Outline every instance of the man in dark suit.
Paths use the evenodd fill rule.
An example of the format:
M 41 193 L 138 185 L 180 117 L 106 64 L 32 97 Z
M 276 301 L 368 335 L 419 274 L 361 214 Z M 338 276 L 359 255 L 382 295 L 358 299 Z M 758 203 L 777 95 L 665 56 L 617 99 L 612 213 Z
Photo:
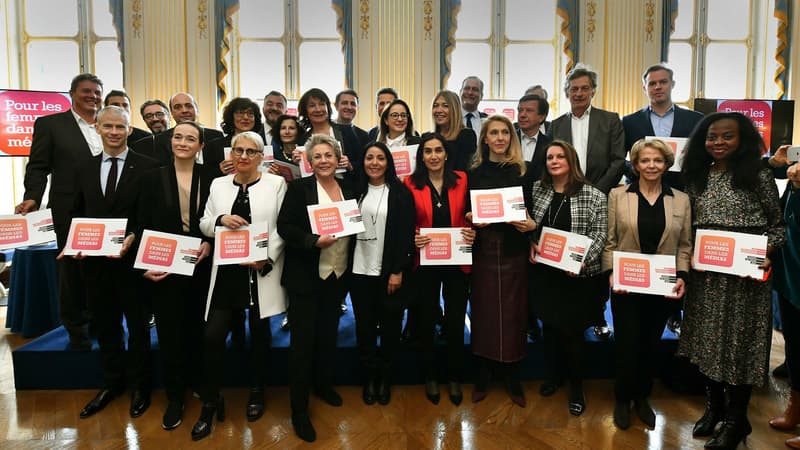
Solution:
M 370 141 L 368 132 L 353 124 L 353 121 L 358 111 L 358 104 L 359 100 L 356 91 L 349 88 L 338 93 L 335 98 L 334 106 L 337 112 L 337 118 L 335 123 L 346 126 L 350 126 L 358 139 L 359 145 L 363 149 Z
M 538 180 L 541 176 L 545 168 L 546 152 L 547 145 L 551 142 L 551 139 L 541 131 L 541 125 L 545 120 L 549 112 L 549 105 L 547 100 L 536 95 L 525 95 L 519 101 L 517 110 L 518 114 L 518 121 L 515 125 L 522 149 L 524 160 L 531 162 L 531 167 L 534 179 Z
M 138 290 L 140 276 L 132 268 L 136 253 L 133 246 L 140 208 L 149 207 L 139 202 L 144 174 L 157 167 L 157 162 L 129 150 L 126 139 L 130 131 L 130 116 L 124 109 L 114 106 L 102 108 L 97 116 L 97 130 L 102 140 L 102 153 L 84 161 L 78 166 L 75 187 L 75 201 L 69 217 L 112 218 L 127 218 L 127 231 L 119 256 L 114 258 L 72 256 L 83 261 L 89 307 L 97 333 L 104 382 L 104 386 L 80 413 L 80 418 L 87 418 L 102 410 L 110 401 L 124 392 L 127 372 L 132 382 L 130 413 L 133 418 L 141 416 L 150 405 L 150 336 L 147 328 L 143 303 Z M 122 323 L 124 313 L 128 334 L 128 349 L 126 355 Z M 59 258 L 64 259 L 63 251 Z
M 375 105 L 379 123 L 380 122 L 384 108 L 390 104 L 390 103 L 399 98 L 399 96 L 396 90 L 390 87 L 381 87 L 376 93 L 376 101 Z M 377 140 L 377 137 L 379 129 L 379 124 L 368 131 L 369 141 Z
M 174 128 L 170 128 L 162 133 L 142 139 L 134 143 L 131 148 L 136 152 L 157 160 L 162 165 L 168 165 L 172 159 L 171 141 Z M 174 119 L 176 124 L 187 121 L 197 121 L 198 108 L 195 100 L 189 93 L 175 93 L 170 99 L 169 106 L 171 114 Z M 204 128 L 204 142 L 208 142 L 214 139 L 220 138 L 224 136 L 221 131 L 211 128 Z
M 704 115 L 694 111 L 678 107 L 672 102 L 671 94 L 675 85 L 673 70 L 663 64 L 656 64 L 647 68 L 642 76 L 643 88 L 649 100 L 649 105 L 642 109 L 631 114 L 624 116 L 622 120 L 625 136 L 625 148 L 628 153 L 635 142 L 647 136 L 676 137 L 688 137 Z M 664 179 L 669 185 L 678 189 L 683 189 L 678 172 L 667 172 Z M 632 180 L 633 175 L 628 164 L 627 177 Z
M 643 88 L 649 100 L 649 105 L 638 111 L 623 117 L 622 121 L 625 134 L 625 148 L 628 153 L 635 142 L 647 136 L 688 137 L 703 117 L 701 113 L 678 107 L 672 102 L 671 94 L 675 85 L 673 70 L 664 64 L 657 64 L 647 67 L 642 76 Z M 667 326 L 673 333 L 680 334 L 681 316 L 681 307 L 676 304 L 675 310 L 667 322 Z M 680 178 L 680 172 L 668 172 L 664 176 L 664 180 L 672 187 L 683 191 L 683 184 Z M 626 172 L 628 179 L 633 179 L 634 175 L 627 163 Z M 676 153 L 676 162 L 679 157 Z
M 130 105 L 131 101 L 127 93 L 121 90 L 111 90 L 106 96 L 104 102 L 104 106 L 116 106 L 120 107 L 130 114 L 131 114 Z M 131 142 L 135 142 L 146 137 L 151 136 L 151 133 L 136 127 L 131 127 L 132 131 L 128 139 Z
M 548 92 L 544 89 L 542 85 L 537 84 L 530 87 L 526 90 L 524 95 L 536 95 L 542 98 L 547 101 L 548 99 Z M 548 134 L 551 125 L 551 121 L 545 120 L 541 126 L 541 130 L 542 134 Z
M 73 78 L 69 91 L 72 102 L 71 110 L 42 117 L 35 121 L 30 157 L 26 167 L 24 182 L 25 190 L 23 202 L 16 206 L 15 213 L 22 214 L 38 210 L 50 175 L 49 207 L 52 211 L 58 246 L 61 250 L 65 245 L 69 228 L 69 212 L 74 202 L 75 170 L 81 163 L 102 151 L 101 141 L 94 128 L 95 116 L 102 102 L 102 81 L 93 74 L 85 73 Z M 70 343 L 73 348 L 87 351 L 91 349 L 88 326 L 89 322 L 86 303 L 86 293 L 78 263 L 68 259 L 59 262 L 59 296 L 60 318 L 70 337 Z
M 140 113 L 148 128 L 152 134 L 158 134 L 169 129 L 170 115 L 166 104 L 162 101 L 158 99 L 144 101 L 140 108 Z M 129 138 L 129 143 L 137 142 Z
M 577 151 L 582 169 L 589 182 L 606 194 L 619 183 L 625 168 L 624 132 L 618 113 L 612 112 L 593 107 L 591 103 L 597 88 L 597 73 L 578 63 L 567 75 L 565 85 L 565 92 L 570 102 L 571 110 L 553 121 L 551 135 L 554 140 L 561 140 L 571 143 Z M 602 283 L 598 279 L 598 301 L 602 301 L 602 307 L 598 308 L 598 314 L 594 322 L 594 332 L 597 337 L 607 340 L 611 335 L 611 331 L 604 317 L 603 313 L 608 296 L 608 288 L 607 283 L 601 288 Z
M 287 99 L 283 94 L 274 90 L 267 93 L 264 98 L 262 109 L 264 120 L 264 127 L 265 145 L 271 145 L 271 132 L 272 127 L 277 126 L 277 119 L 282 115 L 287 113 Z
M 476 76 L 468 76 L 462 82 L 460 94 L 462 106 L 462 116 L 465 127 L 475 130 L 476 136 L 480 135 L 481 124 L 483 119 L 487 117 L 485 113 L 478 111 L 478 106 L 483 97 L 484 84 L 482 80 Z

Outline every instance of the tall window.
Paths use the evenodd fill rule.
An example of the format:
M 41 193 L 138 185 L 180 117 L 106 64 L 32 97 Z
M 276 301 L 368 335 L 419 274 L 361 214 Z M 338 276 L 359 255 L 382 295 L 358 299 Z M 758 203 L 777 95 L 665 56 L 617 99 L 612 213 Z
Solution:
M 527 0 L 462 0 L 461 10 L 457 18 L 456 45 L 452 53 L 450 77 L 447 82 L 447 88 L 459 92 L 462 80 L 467 76 L 476 75 L 484 81 L 484 98 L 517 100 L 529 86 L 541 84 L 550 94 L 551 104 L 556 104 L 553 99 L 559 95 L 558 85 L 566 62 L 559 51 L 560 41 L 560 19 L 556 14 L 556 0 L 531 2 Z
M 775 0 L 679 0 L 679 7 L 674 32 L 670 38 L 669 63 L 675 71 L 676 85 L 673 98 L 676 102 L 690 104 L 694 98 L 738 98 L 759 97 L 774 98 L 778 91 L 772 79 L 776 66 L 774 57 L 777 41 L 775 35 L 776 21 L 772 15 Z
M 345 70 L 340 37 L 336 29 L 336 14 L 329 0 L 240 0 L 239 10 L 234 19 L 231 59 L 232 75 L 229 81 L 234 94 L 260 100 L 268 91 L 275 90 L 283 92 L 290 98 L 298 98 L 304 91 L 313 87 L 321 88 L 331 97 L 344 88 L 345 80 Z
M 78 73 L 91 72 L 100 77 L 106 90 L 124 87 L 122 65 L 108 0 L 19 0 L 21 18 L 22 78 L 25 88 L 37 90 L 66 90 L 67 83 Z

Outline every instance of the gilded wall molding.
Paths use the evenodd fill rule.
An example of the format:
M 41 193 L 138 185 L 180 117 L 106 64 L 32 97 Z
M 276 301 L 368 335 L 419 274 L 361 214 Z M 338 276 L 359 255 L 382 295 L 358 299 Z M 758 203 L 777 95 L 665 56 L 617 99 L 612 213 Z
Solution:
M 207 0 L 200 0 L 198 3 L 198 22 L 197 24 L 200 38 L 206 39 L 208 36 L 208 9 Z
M 133 0 L 131 8 L 131 25 L 133 32 L 133 37 L 137 38 L 141 38 L 142 20 L 142 0 Z
M 645 6 L 645 12 L 646 16 L 645 25 L 646 41 L 652 42 L 654 37 L 655 25 L 654 17 L 655 15 L 655 5 L 653 0 L 648 0 Z
M 590 0 L 586 2 L 587 19 L 586 22 L 586 42 L 594 42 L 594 34 L 596 30 L 596 20 L 597 6 L 596 2 Z
M 361 39 L 369 39 L 369 0 L 360 0 L 360 12 L 361 14 L 360 19 Z
M 433 11 L 432 0 L 425 0 L 423 12 L 424 12 L 424 19 L 423 26 L 425 33 L 424 40 L 431 40 L 432 38 L 433 21 L 432 12 Z

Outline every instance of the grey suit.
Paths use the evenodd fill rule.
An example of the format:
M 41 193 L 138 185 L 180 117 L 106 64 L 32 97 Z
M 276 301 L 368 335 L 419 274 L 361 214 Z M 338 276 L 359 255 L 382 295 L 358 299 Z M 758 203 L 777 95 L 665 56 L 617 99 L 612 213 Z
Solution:
M 612 112 L 592 107 L 589 114 L 589 128 L 587 146 L 587 168 L 582 168 L 589 181 L 597 188 L 606 194 L 614 187 L 618 185 L 625 168 L 625 160 L 624 133 L 621 121 L 617 113 Z M 550 135 L 553 139 L 566 141 L 572 144 L 571 116 L 568 112 L 553 120 Z

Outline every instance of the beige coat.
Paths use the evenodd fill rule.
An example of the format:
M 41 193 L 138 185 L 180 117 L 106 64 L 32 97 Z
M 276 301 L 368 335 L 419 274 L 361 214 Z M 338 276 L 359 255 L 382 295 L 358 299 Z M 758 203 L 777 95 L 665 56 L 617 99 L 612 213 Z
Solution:
M 621 186 L 610 191 L 608 199 L 608 235 L 602 258 L 602 271 L 612 270 L 613 264 L 613 251 L 633 252 L 641 252 L 638 228 L 638 194 L 634 192 L 628 192 L 628 186 Z M 664 195 L 665 227 L 658 245 L 657 254 L 666 255 L 676 255 L 676 270 L 689 272 L 692 253 L 691 208 L 688 195 L 672 188 L 673 195 Z

